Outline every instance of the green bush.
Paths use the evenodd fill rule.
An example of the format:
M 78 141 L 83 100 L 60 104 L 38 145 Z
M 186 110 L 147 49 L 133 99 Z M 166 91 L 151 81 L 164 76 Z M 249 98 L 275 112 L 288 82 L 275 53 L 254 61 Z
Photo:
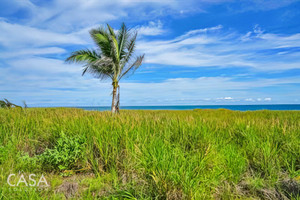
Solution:
M 83 157 L 83 152 L 85 144 L 83 137 L 74 136 L 70 137 L 68 137 L 63 133 L 61 133 L 61 137 L 58 139 L 56 144 L 53 149 L 46 149 L 45 152 L 40 155 L 39 156 L 43 164 L 43 167 L 47 169 L 58 170 L 62 170 L 71 169 L 77 166 L 79 161 L 81 161 Z

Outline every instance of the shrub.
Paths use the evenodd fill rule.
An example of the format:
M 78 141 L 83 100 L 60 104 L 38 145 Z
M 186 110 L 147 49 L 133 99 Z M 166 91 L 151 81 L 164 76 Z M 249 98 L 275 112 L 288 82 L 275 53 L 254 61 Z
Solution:
M 81 137 L 75 136 L 71 137 L 67 137 L 64 133 L 61 133 L 61 137 L 58 139 L 56 144 L 53 149 L 46 149 L 45 152 L 40 155 L 39 156 L 43 164 L 43 167 L 47 169 L 60 170 L 61 170 L 71 169 L 77 166 L 79 164 L 77 163 L 83 159 L 83 154 L 85 143 L 84 139 Z

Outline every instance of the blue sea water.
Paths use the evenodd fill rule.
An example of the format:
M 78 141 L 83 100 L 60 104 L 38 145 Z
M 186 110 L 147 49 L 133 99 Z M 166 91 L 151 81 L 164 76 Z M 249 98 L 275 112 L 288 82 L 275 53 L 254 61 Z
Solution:
M 234 110 L 244 111 L 263 110 L 300 110 L 300 104 L 275 104 L 273 105 L 188 105 L 168 106 L 121 106 L 121 109 L 132 110 L 184 110 L 203 109 L 221 109 L 219 108 Z M 78 107 L 76 108 L 81 108 L 87 110 L 96 110 L 101 111 L 110 110 L 110 107 L 103 107 L 99 106 L 101 107 Z

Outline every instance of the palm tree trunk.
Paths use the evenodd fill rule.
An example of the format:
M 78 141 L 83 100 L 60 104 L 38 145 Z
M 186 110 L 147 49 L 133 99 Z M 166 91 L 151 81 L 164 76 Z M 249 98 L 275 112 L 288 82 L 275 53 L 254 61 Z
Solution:
M 116 101 L 117 87 L 113 86 L 113 91 L 112 100 L 111 111 L 112 113 L 116 113 Z
M 120 86 L 118 86 L 117 89 L 116 106 L 116 112 L 119 113 L 120 111 Z

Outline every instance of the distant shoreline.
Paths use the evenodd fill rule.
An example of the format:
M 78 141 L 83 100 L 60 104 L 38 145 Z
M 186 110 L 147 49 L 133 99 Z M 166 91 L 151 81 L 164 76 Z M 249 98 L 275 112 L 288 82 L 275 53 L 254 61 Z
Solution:
M 275 104 L 273 105 L 269 104 L 265 104 L 263 105 L 186 105 L 166 106 L 121 106 L 121 109 L 132 110 L 183 110 L 204 109 L 225 109 L 241 111 L 245 111 L 266 110 L 300 110 L 300 104 Z M 79 108 L 87 110 L 96 110 L 101 111 L 110 110 L 110 107 L 106 106 L 79 106 L 73 108 Z

